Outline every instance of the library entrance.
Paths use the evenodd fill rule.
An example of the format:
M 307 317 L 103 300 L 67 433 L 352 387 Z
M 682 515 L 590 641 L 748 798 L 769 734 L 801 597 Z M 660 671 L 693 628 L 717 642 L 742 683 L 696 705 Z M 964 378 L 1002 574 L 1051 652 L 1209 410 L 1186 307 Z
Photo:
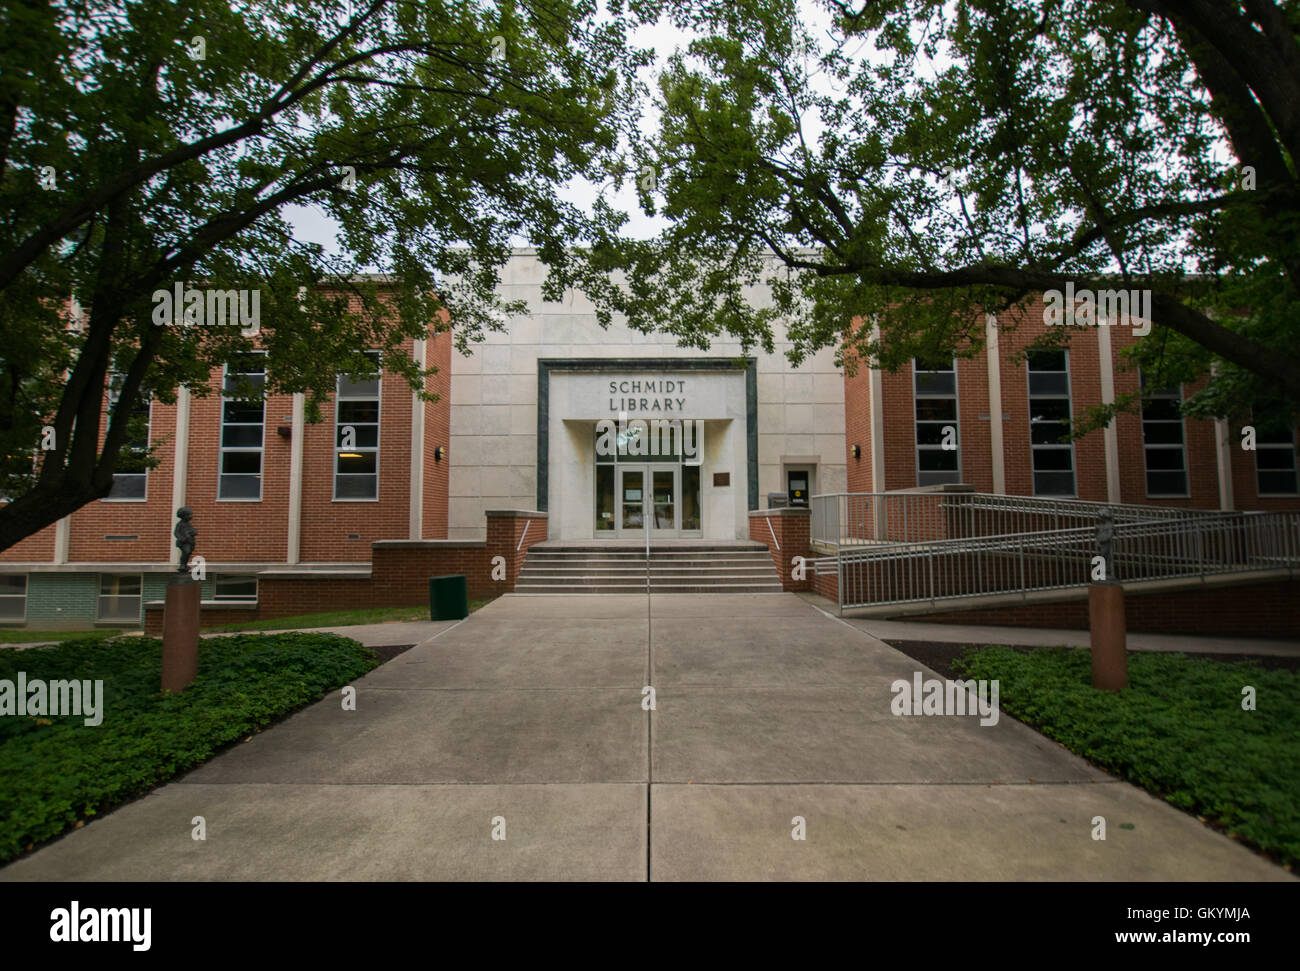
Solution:
M 537 476 L 538 508 L 548 513 L 548 538 L 556 540 L 591 540 L 629 547 L 662 540 L 732 540 L 749 536 L 748 508 L 757 505 L 757 392 L 755 363 L 738 364 L 734 359 L 538 359 Z M 505 469 L 493 474 L 494 489 L 508 488 Z M 528 473 L 511 459 L 510 473 Z M 511 432 L 511 443 L 524 436 Z
M 634 463 L 621 461 L 615 464 L 597 466 L 596 538 L 645 539 L 647 522 L 653 538 L 702 537 L 700 509 L 700 466 L 675 463 Z

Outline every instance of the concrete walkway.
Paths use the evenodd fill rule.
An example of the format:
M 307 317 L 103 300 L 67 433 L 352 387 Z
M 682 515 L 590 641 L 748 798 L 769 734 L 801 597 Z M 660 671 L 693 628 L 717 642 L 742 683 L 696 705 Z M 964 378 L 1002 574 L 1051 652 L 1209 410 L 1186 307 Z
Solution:
M 986 728 L 974 717 L 898 717 L 890 713 L 890 682 L 928 672 L 900 653 L 791 594 L 717 595 L 504 596 L 357 681 L 357 711 L 343 711 L 337 693 L 170 784 L 0 871 L 4 880 L 996 880 L 1289 880 L 1288 873 L 1142 791 L 1106 775 L 1006 716 Z M 207 841 L 190 838 L 195 815 L 206 818 Z M 1107 840 L 1091 839 L 1094 816 L 1106 817 Z M 794 816 L 805 820 L 807 840 L 791 839 Z M 655 687 L 655 711 L 642 710 L 646 685 Z

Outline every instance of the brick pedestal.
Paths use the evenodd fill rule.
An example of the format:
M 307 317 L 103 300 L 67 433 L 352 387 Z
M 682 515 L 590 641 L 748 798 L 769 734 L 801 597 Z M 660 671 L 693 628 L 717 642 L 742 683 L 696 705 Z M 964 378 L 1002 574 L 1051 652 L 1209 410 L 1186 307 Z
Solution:
M 166 692 L 180 692 L 191 683 L 197 675 L 201 584 L 185 576 L 170 583 L 166 590 L 164 610 L 161 691 Z
M 1123 691 L 1127 686 L 1126 630 L 1123 587 L 1116 583 L 1099 583 L 1089 585 L 1089 604 L 1092 682 L 1094 688 L 1102 690 Z

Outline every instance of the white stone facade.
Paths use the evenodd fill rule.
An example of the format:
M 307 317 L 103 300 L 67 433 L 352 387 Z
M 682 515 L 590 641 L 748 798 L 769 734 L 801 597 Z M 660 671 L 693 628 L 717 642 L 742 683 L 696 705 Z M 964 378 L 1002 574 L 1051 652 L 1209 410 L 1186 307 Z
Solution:
M 518 249 L 503 272 L 501 297 L 526 301 L 531 313 L 513 320 L 505 333 L 491 333 L 466 357 L 452 350 L 448 538 L 482 539 L 485 509 L 538 507 L 538 412 L 539 360 L 549 361 L 546 493 L 551 539 L 593 539 L 595 522 L 593 426 L 601 418 L 615 419 L 628 398 L 646 399 L 647 414 L 629 411 L 629 417 L 698 419 L 704 421 L 703 537 L 718 539 L 746 538 L 749 489 L 746 371 L 630 367 L 616 360 L 680 359 L 686 361 L 742 359 L 739 343 L 716 343 L 707 351 L 678 347 L 669 334 L 644 335 L 618 323 L 602 330 L 586 297 L 569 292 L 559 304 L 544 301 L 540 292 L 545 269 L 531 249 Z M 844 382 L 828 348 L 794 369 L 783 355 L 788 345 L 779 333 L 773 356 L 756 349 L 748 357 L 756 360 L 758 506 L 765 506 L 768 492 L 786 492 L 786 470 L 806 468 L 812 471 L 811 492 L 838 492 L 846 489 Z M 621 387 L 629 381 L 661 382 L 652 393 L 610 393 L 609 382 Z M 713 486 L 715 473 L 729 473 L 729 486 Z M 582 371 L 564 370 L 564 361 L 582 361 Z M 758 303 L 768 298 L 756 288 L 749 297 Z

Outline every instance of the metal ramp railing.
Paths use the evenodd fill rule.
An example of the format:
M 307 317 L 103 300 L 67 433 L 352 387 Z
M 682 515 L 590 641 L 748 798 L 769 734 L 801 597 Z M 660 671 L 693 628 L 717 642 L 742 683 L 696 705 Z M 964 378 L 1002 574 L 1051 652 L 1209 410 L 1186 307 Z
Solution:
M 1203 519 L 1223 515 L 1221 511 L 1134 504 L 1111 504 L 1081 500 L 982 493 L 951 487 L 933 487 L 909 492 L 821 494 L 810 498 L 810 538 L 815 547 L 826 549 L 887 543 L 913 543 L 977 536 L 992 536 L 1093 527 L 1102 508 L 1110 508 L 1116 524 Z
M 840 609 L 950 600 L 1082 587 L 1093 581 L 1096 532 L 1095 521 L 1086 526 L 913 540 L 905 543 L 886 540 L 835 544 L 833 554 L 812 560 L 815 572 L 837 575 Z M 1116 518 L 1109 579 L 1127 582 L 1197 578 L 1257 572 L 1294 574 L 1300 567 L 1300 513 L 1186 512 L 1173 510 L 1180 515 Z

